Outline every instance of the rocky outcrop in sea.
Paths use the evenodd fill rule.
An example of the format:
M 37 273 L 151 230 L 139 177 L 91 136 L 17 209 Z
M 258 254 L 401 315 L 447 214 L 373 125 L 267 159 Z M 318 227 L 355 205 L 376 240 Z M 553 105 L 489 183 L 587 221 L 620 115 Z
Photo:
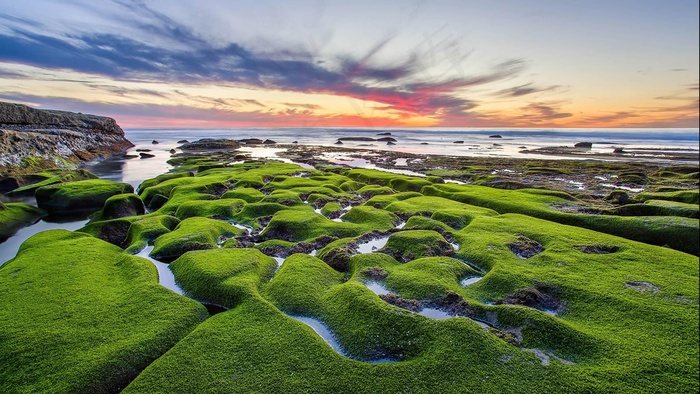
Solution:
M 76 163 L 115 154 L 134 145 L 125 138 L 124 132 L 113 118 L 64 111 L 35 109 L 25 105 L 5 102 L 0 102 L 0 168 L 26 167 L 41 159 L 54 160 L 58 166 L 67 162 Z

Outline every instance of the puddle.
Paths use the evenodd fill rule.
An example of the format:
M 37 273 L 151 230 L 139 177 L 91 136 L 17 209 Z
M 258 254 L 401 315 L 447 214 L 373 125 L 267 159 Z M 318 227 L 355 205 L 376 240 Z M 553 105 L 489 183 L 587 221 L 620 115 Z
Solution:
M 45 218 L 32 225 L 20 229 L 13 235 L 8 238 L 4 242 L 0 242 L 0 266 L 15 257 L 22 243 L 33 235 L 43 231 L 55 229 L 65 229 L 71 231 L 77 230 L 86 225 L 89 219 L 82 219 L 70 222 L 51 222 L 45 220 L 51 218 Z
M 134 255 L 145 258 L 154 264 L 158 272 L 158 276 L 159 284 L 167 288 L 180 295 L 184 295 L 184 291 L 178 286 L 176 282 L 173 274 L 169 267 L 169 265 L 156 260 L 149 256 L 150 252 L 153 250 L 154 246 L 149 245 L 138 253 Z
M 387 236 L 382 237 L 362 243 L 357 244 L 357 249 L 359 254 L 373 253 L 385 246 L 389 238 L 388 234 Z
M 406 166 L 408 165 L 407 160 L 408 162 L 408 158 L 397 158 L 394 163 L 395 166 Z
M 553 180 L 562 182 L 567 183 L 579 190 L 585 190 L 585 187 L 583 182 L 574 181 L 561 178 L 554 178 Z
M 233 222 L 230 222 L 232 226 L 236 227 L 236 228 L 244 230 L 246 233 L 247 234 L 251 234 L 253 230 L 253 228 L 249 226 L 244 225 Z
M 389 289 L 385 287 L 384 283 L 377 281 L 369 281 L 363 284 L 367 287 L 367 288 L 373 292 L 378 295 L 382 295 L 389 294 L 390 290 Z
M 403 229 L 405 227 L 406 223 L 407 222 L 403 221 L 398 224 L 397 224 L 395 228 L 398 229 Z
M 349 356 L 343 351 L 341 346 L 334 336 L 326 326 L 320 321 L 316 319 L 308 317 L 296 316 L 290 315 L 286 315 L 292 318 L 307 325 L 317 334 L 335 351 L 339 354 L 345 357 Z
M 423 316 L 436 319 L 444 319 L 453 317 L 453 316 L 444 311 L 443 311 L 439 309 L 426 307 L 426 308 L 421 309 L 418 313 Z
M 463 287 L 465 287 L 473 284 L 476 283 L 482 279 L 484 278 L 482 277 L 468 277 L 466 278 L 465 278 L 460 281 L 460 285 Z
M 459 244 L 452 242 L 450 243 L 454 250 L 457 251 L 461 248 L 460 247 Z
M 308 253 L 309 256 L 316 256 L 318 252 L 318 251 L 319 250 L 315 249 Z
M 599 185 L 605 187 L 609 188 L 613 188 L 625 190 L 636 193 L 642 192 L 646 189 L 642 188 L 635 188 L 623 186 L 613 185 L 615 184 L 603 183 L 599 183 Z

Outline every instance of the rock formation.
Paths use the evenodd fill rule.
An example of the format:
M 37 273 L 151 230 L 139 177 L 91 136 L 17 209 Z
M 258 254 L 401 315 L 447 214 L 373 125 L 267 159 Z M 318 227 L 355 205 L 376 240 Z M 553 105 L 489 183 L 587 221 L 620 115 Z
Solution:
M 31 165 L 40 158 L 55 161 L 57 165 L 67 161 L 75 163 L 114 154 L 134 145 L 124 137 L 124 132 L 113 118 L 54 110 L 42 110 L 15 103 L 0 102 L 0 169 Z

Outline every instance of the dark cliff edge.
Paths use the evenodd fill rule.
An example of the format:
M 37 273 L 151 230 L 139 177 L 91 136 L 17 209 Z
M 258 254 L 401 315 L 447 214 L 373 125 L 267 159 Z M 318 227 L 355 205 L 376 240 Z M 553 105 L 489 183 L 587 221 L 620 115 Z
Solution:
M 97 158 L 111 156 L 133 146 L 125 137 L 124 132 L 113 118 L 64 111 L 35 109 L 25 105 L 5 102 L 0 102 L 0 174 L 10 172 L 17 169 L 32 167 L 39 163 L 45 166 L 64 167 Z

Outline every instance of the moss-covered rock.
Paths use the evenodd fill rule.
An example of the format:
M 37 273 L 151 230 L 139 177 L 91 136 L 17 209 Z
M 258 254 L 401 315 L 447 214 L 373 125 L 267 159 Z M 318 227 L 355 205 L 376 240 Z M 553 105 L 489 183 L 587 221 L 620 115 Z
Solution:
M 125 217 L 142 215 L 145 214 L 145 207 L 143 202 L 138 195 L 131 193 L 124 194 L 120 194 L 109 197 L 105 202 L 101 212 L 98 214 L 98 218 L 102 220 L 121 218 Z
M 453 246 L 443 238 L 443 236 L 437 232 L 430 230 L 408 230 L 392 234 L 389 238 L 386 245 L 381 251 L 386 253 L 401 261 L 407 262 L 421 257 L 438 256 L 449 256 L 453 255 L 455 251 Z
M 39 207 L 46 210 L 51 213 L 62 214 L 68 213 L 74 211 L 91 211 L 98 210 L 103 207 L 108 198 L 120 194 L 133 193 L 133 187 L 129 184 L 110 181 L 106 180 L 97 179 L 95 180 L 84 180 L 40 187 L 35 191 L 35 196 Z
M 232 237 L 244 234 L 244 230 L 238 228 L 233 226 L 229 223 L 213 219 L 197 217 L 193 217 L 184 220 L 178 224 L 176 228 L 171 232 L 162 235 L 155 239 L 154 244 L 154 248 L 150 255 L 154 258 L 163 261 L 171 261 L 188 251 L 209 249 L 216 248 L 223 237 Z
M 248 297 L 256 296 L 261 286 L 268 281 L 277 266 L 277 262 L 272 258 L 265 255 L 256 249 L 240 249 L 224 248 L 215 250 L 194 251 L 186 253 L 170 264 L 171 268 L 179 285 L 189 294 L 199 300 L 204 302 L 232 307 L 237 305 Z
M 115 392 L 124 387 L 146 367 L 186 335 L 207 316 L 206 309 L 198 303 L 174 293 L 157 284 L 156 268 L 147 260 L 127 255 L 116 247 L 87 235 L 60 230 L 51 230 L 33 236 L 22 245 L 17 256 L 0 268 L 0 317 L 4 321 L 0 343 L 0 358 L 4 361 L 0 373 L 0 392 Z
M 0 243 L 22 228 L 37 222 L 40 218 L 46 214 L 44 211 L 28 204 L 24 203 L 4 203 L 0 202 Z

